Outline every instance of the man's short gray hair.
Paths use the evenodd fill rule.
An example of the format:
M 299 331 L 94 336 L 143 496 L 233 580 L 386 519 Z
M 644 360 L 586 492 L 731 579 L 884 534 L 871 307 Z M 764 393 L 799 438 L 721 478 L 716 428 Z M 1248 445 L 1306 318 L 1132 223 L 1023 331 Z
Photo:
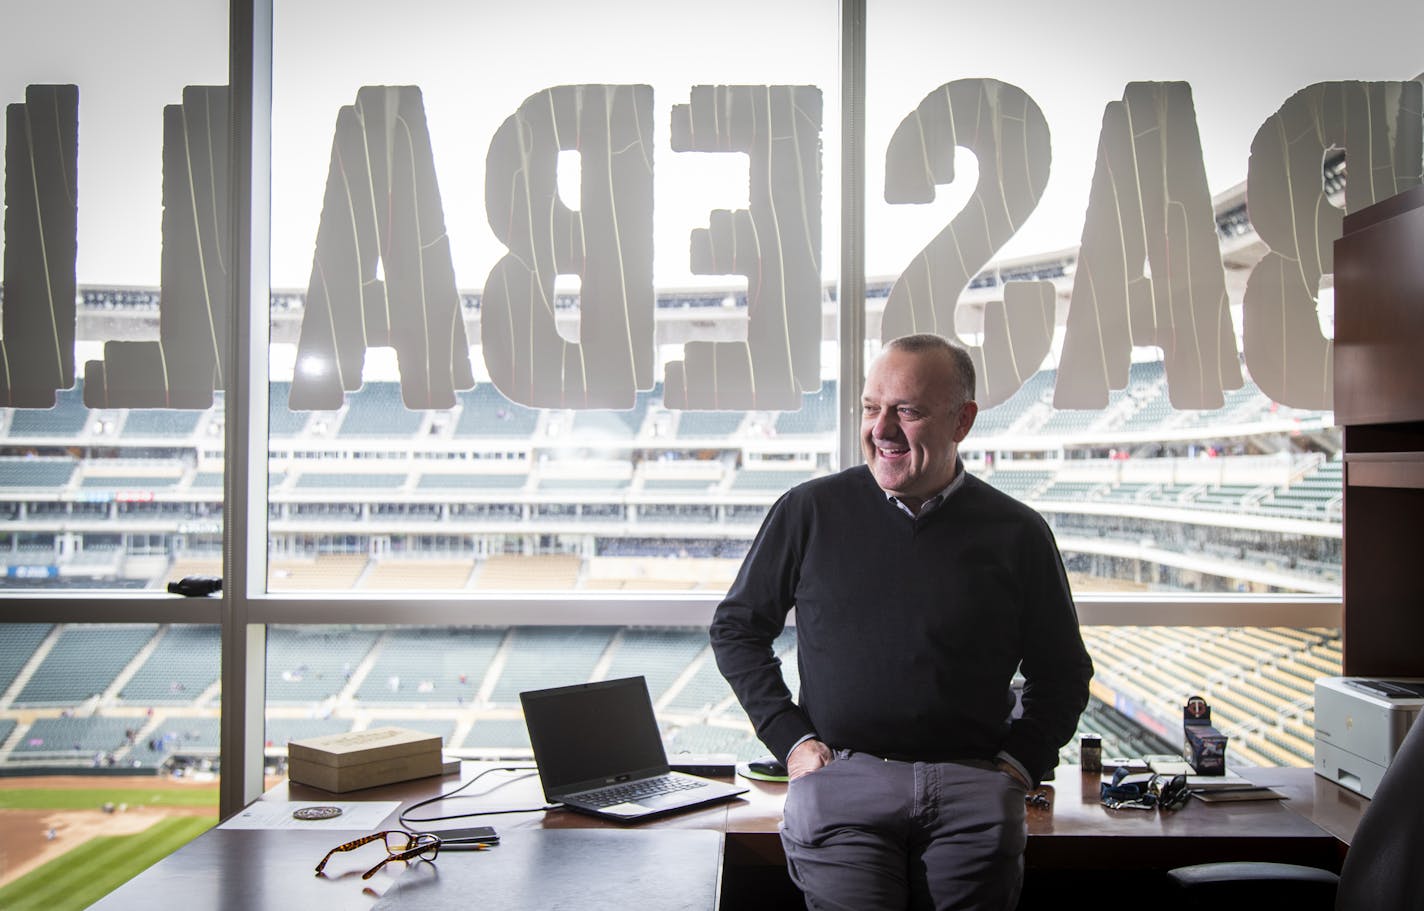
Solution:
M 963 347 L 933 333 L 920 333 L 898 337 L 884 344 L 884 350 L 894 350 L 915 354 L 930 352 L 938 352 L 948 357 L 956 372 L 960 382 L 960 387 L 957 391 L 961 402 L 972 401 L 975 397 L 976 379 L 974 363 L 968 351 Z

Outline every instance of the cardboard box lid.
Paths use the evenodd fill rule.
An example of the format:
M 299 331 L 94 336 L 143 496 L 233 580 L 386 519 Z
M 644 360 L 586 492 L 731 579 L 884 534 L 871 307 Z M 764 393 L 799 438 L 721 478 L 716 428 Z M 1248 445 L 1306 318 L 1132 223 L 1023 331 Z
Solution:
M 397 727 L 382 727 L 359 731 L 347 732 L 288 742 L 288 759 L 337 768 L 424 753 L 441 754 L 442 740 L 439 735 Z

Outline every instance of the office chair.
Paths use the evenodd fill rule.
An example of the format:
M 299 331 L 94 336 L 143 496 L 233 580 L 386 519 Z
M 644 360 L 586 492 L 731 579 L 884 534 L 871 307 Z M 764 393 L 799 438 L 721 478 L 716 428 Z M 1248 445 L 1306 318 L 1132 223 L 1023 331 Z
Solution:
M 1424 911 L 1424 799 L 1419 792 L 1424 779 L 1424 723 L 1416 718 L 1360 820 L 1339 875 L 1311 867 L 1263 862 L 1229 862 L 1182 867 L 1169 871 L 1168 877 L 1177 887 L 1180 906 L 1223 911 L 1237 907 L 1276 907 L 1299 911 L 1318 908 L 1345 911 L 1375 911 L 1379 909 Z

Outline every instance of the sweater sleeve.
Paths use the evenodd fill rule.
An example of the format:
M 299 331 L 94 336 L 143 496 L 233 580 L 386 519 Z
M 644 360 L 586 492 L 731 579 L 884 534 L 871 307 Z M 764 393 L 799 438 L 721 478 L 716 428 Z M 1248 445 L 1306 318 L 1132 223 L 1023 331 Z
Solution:
M 815 732 L 786 685 L 772 644 L 784 628 L 786 616 L 794 605 L 806 535 L 806 523 L 787 494 L 773 506 L 758 533 L 727 596 L 716 609 L 709 633 L 717 665 L 751 720 L 760 740 L 783 762 L 797 741 Z
M 1050 530 L 1042 523 L 1039 533 L 1027 536 L 1022 557 L 1026 578 L 1031 579 L 1025 593 L 1021 671 L 1024 677 L 1023 714 L 1013 721 L 1002 750 L 1017 759 L 1037 782 L 1058 764 L 1058 749 L 1072 738 L 1079 717 L 1088 702 L 1088 684 L 1094 670 L 1081 636 L 1077 615 L 1063 564 Z

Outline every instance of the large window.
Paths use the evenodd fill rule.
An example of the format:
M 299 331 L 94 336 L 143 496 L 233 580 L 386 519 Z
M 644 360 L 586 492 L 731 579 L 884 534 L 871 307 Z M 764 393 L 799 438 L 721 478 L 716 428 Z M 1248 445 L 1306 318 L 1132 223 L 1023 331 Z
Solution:
M 0 129 L 5 165 L 3 388 L 0 392 L 0 587 L 25 590 L 161 588 L 170 577 L 220 570 L 228 275 L 228 154 L 227 27 L 225 3 L 152 3 L 124 4 L 84 3 L 82 14 L 69 15 L 38 4 L 6 9 L 0 87 L 10 115 Z
M 528 13 L 414 3 L 393 19 L 380 4 L 276 3 L 274 33 L 269 590 L 521 592 L 723 591 L 769 503 L 791 484 L 836 468 L 837 345 L 834 292 L 837 275 L 838 45 L 834 3 L 726 4 L 689 34 L 690 21 L 569 3 Z M 693 46 L 719 52 L 673 53 Z
M 1339 593 L 1342 449 L 1332 412 L 1329 342 L 1333 312 L 1331 246 L 1341 215 L 1419 182 L 1419 127 L 1406 84 L 1418 71 L 1417 50 L 1372 13 L 1349 17 L 1329 29 L 1306 27 L 1301 7 L 1259 3 L 1228 18 L 1122 4 L 1091 11 L 1040 3 L 1030 27 L 1004 28 L 992 6 L 878 4 L 869 10 L 867 68 L 867 335 L 872 339 L 928 330 L 961 338 L 977 355 L 981 413 L 966 447 L 970 470 L 1045 512 L 1059 534 L 1079 592 Z M 1372 132 L 1361 123 L 1373 114 L 1382 126 Z
M 1 773 L 41 710 L 16 699 L 60 646 L 99 624 L 138 643 L 91 698 L 42 709 L 109 722 L 134 708 L 107 700 L 188 636 L 223 645 L 226 766 L 244 772 L 227 803 L 252 796 L 253 776 L 314 715 L 336 730 L 389 721 L 438 721 L 450 748 L 487 756 L 522 748 L 509 688 L 647 673 L 674 750 L 758 749 L 697 640 L 770 503 L 789 486 L 855 461 L 854 397 L 881 341 L 911 331 L 939 331 L 974 348 L 982 409 L 964 452 L 968 469 L 1044 512 L 1061 542 L 1099 672 L 1089 725 L 1138 753 L 1159 748 L 1186 688 L 1201 686 L 1250 762 L 1303 762 L 1312 677 L 1339 671 L 1340 438 L 1330 410 L 1331 246 L 1341 215 L 1420 181 L 1419 4 L 1380 1 L 1348 12 L 1280 3 L 1180 11 L 1170 5 L 1038 6 L 1030 16 L 966 4 L 719 3 L 716 8 L 274 1 L 235 4 L 236 83 L 229 89 L 226 4 L 158 3 L 7 10 L 0 67 L 6 173 L 0 473 L 0 608 L 12 677 L 0 690 Z M 169 599 L 167 581 L 226 572 L 224 599 Z M 216 718 L 216 680 L 156 716 Z M 419 650 L 473 660 L 472 669 L 401 670 Z M 230 187 L 252 184 L 256 224 L 227 209 Z M 334 671 L 299 657 L 311 644 L 346 655 Z M 504 676 L 539 647 L 553 658 L 532 676 Z M 241 35 L 256 24 L 255 70 Z M 239 108 L 255 93 L 255 128 Z

